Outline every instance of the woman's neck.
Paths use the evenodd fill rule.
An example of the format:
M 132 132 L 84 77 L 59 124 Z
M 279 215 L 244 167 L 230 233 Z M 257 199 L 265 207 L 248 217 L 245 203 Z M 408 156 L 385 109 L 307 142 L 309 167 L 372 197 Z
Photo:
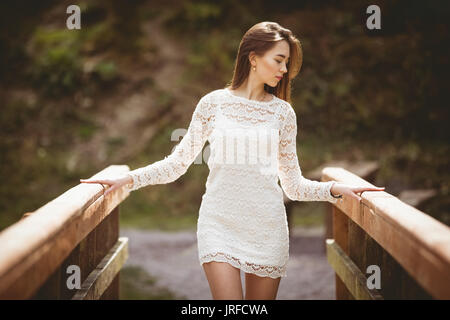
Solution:
M 264 86 L 259 86 L 255 88 L 252 88 L 248 85 L 243 84 L 245 85 L 242 85 L 238 88 L 234 90 L 230 89 L 232 92 L 234 94 L 250 100 L 265 101 L 271 100 L 270 99 L 270 97 L 264 89 Z

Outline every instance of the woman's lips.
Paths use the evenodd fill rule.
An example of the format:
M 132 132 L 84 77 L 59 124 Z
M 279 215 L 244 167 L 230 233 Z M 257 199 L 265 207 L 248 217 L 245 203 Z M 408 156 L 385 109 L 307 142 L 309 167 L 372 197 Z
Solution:
M 283 78 L 281 77 L 276 76 L 277 79 L 280 80 Z

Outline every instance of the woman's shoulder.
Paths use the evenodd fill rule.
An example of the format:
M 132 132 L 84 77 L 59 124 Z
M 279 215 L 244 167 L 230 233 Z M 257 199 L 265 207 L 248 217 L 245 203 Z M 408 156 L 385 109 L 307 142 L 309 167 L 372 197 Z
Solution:
M 204 106 L 208 105 L 210 109 L 213 105 L 217 105 L 220 100 L 221 96 L 222 98 L 222 90 L 224 89 L 217 89 L 206 93 L 201 96 L 198 102 L 198 105 L 203 106 Z
M 291 104 L 287 101 L 283 99 L 276 97 L 275 97 L 280 104 L 281 104 L 281 108 L 282 114 L 286 115 L 291 114 L 292 116 L 292 112 L 295 116 L 295 111 Z
M 213 104 L 219 104 L 222 102 L 228 101 L 232 97 L 227 90 L 227 88 L 220 88 L 211 91 L 205 94 L 201 97 L 201 99 Z M 295 113 L 294 109 L 293 108 L 290 103 L 283 99 L 277 97 L 277 96 L 273 95 L 273 104 L 272 102 L 269 104 L 273 105 L 275 102 L 275 106 L 277 104 L 281 105 L 281 109 L 283 114 Z
M 225 89 L 221 88 L 220 89 L 216 89 L 209 92 L 203 95 L 202 99 L 206 99 L 212 102 L 217 99 L 223 97 L 225 92 Z

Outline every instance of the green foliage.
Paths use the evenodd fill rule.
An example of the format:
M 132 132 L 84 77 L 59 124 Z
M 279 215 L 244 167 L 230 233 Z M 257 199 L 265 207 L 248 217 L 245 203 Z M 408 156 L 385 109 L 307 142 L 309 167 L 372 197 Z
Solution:
M 238 45 L 237 39 L 232 37 L 233 33 L 227 33 L 213 32 L 203 35 L 199 35 L 197 39 L 189 43 L 190 47 L 190 51 L 187 57 L 188 69 L 189 78 L 197 81 L 202 78 L 213 79 L 219 85 L 228 81 L 229 79 L 229 75 L 228 71 L 233 69 L 235 51 Z
M 29 104 L 22 100 L 14 100 L 10 101 L 6 100 L 8 101 L 3 101 L 1 109 L 0 126 L 0 130 L 2 138 L 9 136 L 15 140 L 19 138 L 14 135 L 17 128 L 22 128 L 37 116 L 39 112 L 39 108 L 34 104 Z M 0 140 L 1 141 L 13 141 L 11 140 Z
M 30 54 L 32 58 L 32 62 L 29 69 L 33 85 L 42 89 L 45 94 L 49 96 L 56 97 L 72 94 L 78 91 L 85 85 L 96 86 L 100 86 L 111 83 L 119 78 L 119 71 L 117 65 L 113 60 L 107 59 L 103 59 L 96 63 L 91 70 L 84 70 L 85 60 L 82 53 L 93 53 L 104 49 L 109 45 L 111 41 L 107 23 L 102 23 L 89 28 L 85 31 L 75 31 L 64 29 L 50 30 L 38 28 L 35 33 L 30 44 Z
M 60 95 L 74 92 L 81 83 L 82 71 L 82 61 L 79 55 L 80 44 L 79 43 L 79 33 L 64 29 L 60 30 L 45 30 L 38 27 L 30 44 L 33 58 L 29 71 L 33 82 L 36 87 L 41 87 L 48 95 Z
M 116 137 L 112 137 L 108 138 L 106 142 L 107 146 L 107 156 L 108 158 L 112 157 L 119 147 L 123 146 L 126 142 L 126 138 L 123 136 L 114 136 Z
M 97 130 L 98 129 L 97 127 L 90 124 L 83 124 L 79 126 L 78 134 L 84 141 L 88 141 L 94 134 Z
M 196 30 L 200 31 L 209 29 L 217 25 L 218 20 L 223 16 L 223 11 L 222 4 L 219 2 L 215 3 L 199 1 L 197 2 L 185 1 L 179 6 L 169 12 L 166 18 L 166 26 L 171 28 L 171 29 L 179 32 Z
M 80 33 L 80 37 L 83 42 L 83 51 L 90 54 L 93 54 L 105 51 L 114 44 L 114 36 L 111 30 L 111 26 L 109 22 L 105 21 L 106 22 L 101 22 L 88 27 L 89 28 L 82 28 Z
M 108 82 L 114 80 L 118 77 L 118 72 L 117 67 L 115 63 L 111 61 L 102 61 L 95 65 L 95 66 L 93 70 L 93 73 L 97 75 L 100 79 L 100 80 L 104 82 Z

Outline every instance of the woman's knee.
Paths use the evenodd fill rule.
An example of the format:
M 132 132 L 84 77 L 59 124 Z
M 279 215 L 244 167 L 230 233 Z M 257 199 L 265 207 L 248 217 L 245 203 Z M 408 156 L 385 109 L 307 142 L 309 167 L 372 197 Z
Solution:
M 245 300 L 275 300 L 276 298 L 281 278 L 262 277 L 249 273 L 245 273 Z
M 239 300 L 243 299 L 243 295 L 240 274 L 240 269 L 234 267 L 229 264 L 224 262 L 220 262 L 212 261 L 213 262 L 204 263 L 203 266 L 212 293 L 213 299 L 222 299 Z

